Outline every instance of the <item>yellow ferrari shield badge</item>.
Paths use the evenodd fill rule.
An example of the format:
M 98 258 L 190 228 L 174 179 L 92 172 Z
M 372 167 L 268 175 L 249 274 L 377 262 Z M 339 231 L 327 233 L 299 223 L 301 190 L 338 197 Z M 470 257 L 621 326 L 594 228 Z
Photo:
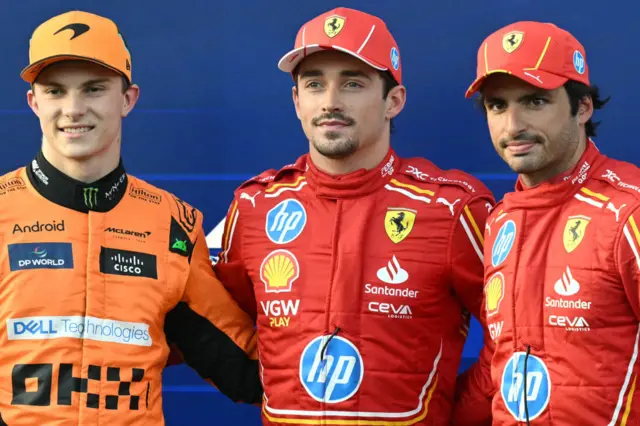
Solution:
M 389 208 L 385 216 L 385 230 L 388 236 L 394 243 L 398 243 L 406 238 L 413 228 L 417 211 L 400 208 Z
M 569 217 L 565 226 L 563 236 L 563 242 L 565 250 L 569 253 L 573 252 L 580 244 L 584 237 L 587 227 L 590 222 L 591 218 L 579 215 Z
M 511 53 L 515 51 L 521 44 L 523 40 L 524 36 L 523 32 L 516 31 L 512 31 L 504 35 L 502 41 L 502 47 L 507 53 Z
M 345 23 L 345 18 L 341 17 L 337 15 L 333 15 L 325 19 L 324 27 L 324 31 L 327 36 L 331 38 L 335 37 L 337 35 L 341 32 L 344 27 Z

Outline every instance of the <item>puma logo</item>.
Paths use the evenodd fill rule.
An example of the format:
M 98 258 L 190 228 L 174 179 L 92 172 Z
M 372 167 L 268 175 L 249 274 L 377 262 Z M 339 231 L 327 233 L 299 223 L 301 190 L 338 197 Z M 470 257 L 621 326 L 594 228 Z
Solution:
M 261 191 L 259 191 L 252 196 L 251 196 L 244 192 L 243 191 L 240 195 L 240 199 L 244 199 L 249 200 L 254 208 L 255 208 L 255 198 L 259 193 L 260 195 Z
M 460 201 L 460 199 L 456 199 L 453 203 L 447 202 L 449 201 L 441 197 L 436 200 L 436 203 L 441 203 L 449 207 L 449 208 L 451 212 L 452 216 L 454 216 L 454 207 L 456 203 Z
M 627 205 L 625 204 L 624 204 L 617 209 L 615 207 L 611 202 L 609 202 L 606 208 L 611 211 L 615 213 L 616 217 L 616 222 L 619 222 L 619 214 L 622 208 L 623 208 Z

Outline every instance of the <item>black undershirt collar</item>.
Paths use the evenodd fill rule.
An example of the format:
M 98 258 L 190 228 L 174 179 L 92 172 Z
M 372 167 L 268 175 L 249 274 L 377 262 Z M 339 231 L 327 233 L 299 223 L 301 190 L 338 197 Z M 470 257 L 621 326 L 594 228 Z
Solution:
M 77 211 L 86 213 L 90 211 L 103 212 L 109 211 L 115 207 L 126 193 L 128 179 L 121 160 L 114 170 L 102 178 L 92 183 L 86 183 L 78 181 L 66 175 L 58 170 L 46 160 L 41 150 L 27 168 L 27 174 L 31 183 L 40 194 L 48 200 L 57 204 Z

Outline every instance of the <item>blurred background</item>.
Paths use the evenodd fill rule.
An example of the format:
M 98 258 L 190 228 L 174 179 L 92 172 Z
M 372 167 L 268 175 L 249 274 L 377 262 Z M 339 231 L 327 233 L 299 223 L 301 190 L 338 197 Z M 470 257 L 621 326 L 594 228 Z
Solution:
M 391 142 L 400 156 L 425 156 L 443 168 L 455 168 L 470 172 L 485 182 L 498 199 L 513 187 L 515 177 L 493 151 L 483 115 L 463 94 L 475 76 L 476 52 L 483 39 L 496 29 L 519 20 L 551 21 L 573 33 L 585 46 L 592 80 L 612 101 L 594 117 L 602 122 L 596 142 L 603 153 L 638 164 L 640 157 L 633 121 L 639 119 L 632 100 L 640 94 L 637 83 L 632 84 L 640 67 L 637 22 L 640 5 L 633 0 L 615 0 L 605 3 L 595 0 L 385 0 L 306 1 L 302 0 L 108 0 L 24 0 L 5 4 L 0 31 L 2 50 L 0 113 L 0 173 L 28 164 L 40 147 L 40 125 L 25 103 L 28 86 L 18 75 L 27 62 L 30 35 L 39 23 L 57 14 L 78 8 L 114 19 L 126 39 L 132 54 L 133 81 L 141 86 L 141 98 L 134 112 L 124 121 L 123 158 L 128 172 L 178 195 L 204 212 L 207 238 L 213 257 L 218 253 L 223 220 L 234 190 L 242 181 L 269 168 L 279 168 L 306 152 L 309 146 L 295 115 L 291 99 L 292 78 L 277 69 L 278 59 L 292 47 L 299 27 L 317 15 L 338 6 L 357 8 L 383 18 L 399 43 L 408 98 L 406 108 L 395 121 L 396 129 Z M 197 425 L 260 425 L 257 407 L 233 404 L 185 366 L 168 367 L 164 379 L 164 401 L 168 426 Z M 463 369 L 475 360 L 482 338 L 475 321 L 464 354 Z

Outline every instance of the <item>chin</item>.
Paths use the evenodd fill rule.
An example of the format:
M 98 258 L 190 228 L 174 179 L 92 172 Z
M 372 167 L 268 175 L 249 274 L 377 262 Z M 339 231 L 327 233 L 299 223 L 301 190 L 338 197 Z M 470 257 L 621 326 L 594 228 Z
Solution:
M 509 166 L 515 173 L 522 174 L 534 173 L 538 171 L 543 167 L 537 162 L 525 159 L 520 158 L 516 158 L 511 160 L 508 164 Z
M 64 157 L 75 160 L 84 160 L 91 157 L 97 155 L 100 151 L 99 147 L 76 146 L 67 146 L 59 151 Z
M 329 158 L 336 159 L 345 158 L 349 156 L 354 153 L 357 149 L 357 145 L 350 140 L 329 140 L 319 144 L 314 144 L 317 151 L 322 155 Z

